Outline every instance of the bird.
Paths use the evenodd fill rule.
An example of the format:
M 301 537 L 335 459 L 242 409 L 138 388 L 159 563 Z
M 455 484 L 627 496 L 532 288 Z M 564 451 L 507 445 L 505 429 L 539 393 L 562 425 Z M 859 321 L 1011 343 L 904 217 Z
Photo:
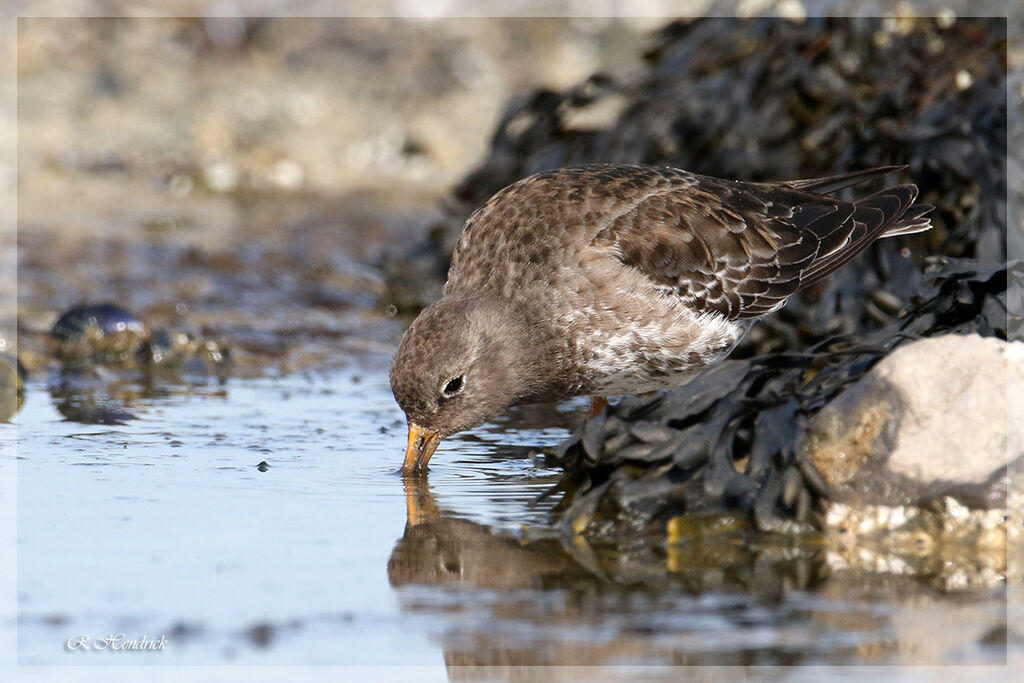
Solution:
M 605 396 L 637 394 L 682 385 L 701 370 L 727 356 L 754 321 L 782 307 L 796 293 L 822 280 L 863 252 L 874 240 L 929 230 L 929 205 L 914 204 L 919 191 L 915 184 L 893 185 L 851 201 L 834 196 L 837 191 L 905 169 L 891 165 L 822 178 L 773 182 L 727 180 L 667 167 L 615 164 L 597 164 L 555 169 L 526 177 L 497 192 L 468 217 L 458 238 L 441 298 L 421 312 L 404 333 L 392 361 L 389 384 L 408 422 L 408 441 L 402 471 L 407 473 L 425 470 L 441 439 L 491 420 L 513 405 L 589 396 L 597 407 Z

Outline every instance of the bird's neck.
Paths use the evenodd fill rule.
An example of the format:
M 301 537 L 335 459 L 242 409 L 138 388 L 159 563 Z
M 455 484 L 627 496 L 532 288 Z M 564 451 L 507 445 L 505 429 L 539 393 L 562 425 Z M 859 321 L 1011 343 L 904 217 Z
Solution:
M 478 328 L 489 330 L 496 338 L 492 340 L 494 349 L 503 356 L 496 366 L 507 372 L 506 385 L 515 388 L 513 404 L 535 402 L 551 398 L 556 398 L 555 394 L 561 394 L 559 371 L 560 366 L 557 342 L 550 325 L 532 315 L 528 307 L 497 296 L 475 293 L 469 316 L 477 316 L 486 323 Z

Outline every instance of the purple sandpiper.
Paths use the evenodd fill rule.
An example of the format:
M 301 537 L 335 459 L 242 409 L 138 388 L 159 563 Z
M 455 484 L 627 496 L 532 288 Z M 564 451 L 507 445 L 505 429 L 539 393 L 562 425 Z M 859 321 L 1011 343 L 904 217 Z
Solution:
M 403 471 L 425 468 L 441 439 L 491 419 L 511 405 L 563 399 L 577 395 L 603 396 L 641 393 L 679 385 L 729 353 L 755 319 L 781 308 L 789 297 L 842 267 L 877 239 L 928 230 L 927 205 L 912 206 L 919 190 L 912 184 L 896 185 L 851 202 L 830 193 L 904 168 L 893 166 L 816 179 L 761 183 L 724 180 L 675 169 L 625 165 L 592 165 L 548 171 L 525 178 L 498 192 L 468 218 L 457 244 L 441 299 L 423 311 L 405 333 L 393 361 L 390 380 L 394 396 L 407 416 L 409 432 Z

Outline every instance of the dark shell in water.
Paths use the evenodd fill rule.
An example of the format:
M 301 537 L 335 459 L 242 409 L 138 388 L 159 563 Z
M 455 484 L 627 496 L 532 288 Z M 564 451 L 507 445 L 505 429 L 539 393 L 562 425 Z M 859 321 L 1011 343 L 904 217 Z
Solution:
M 55 344 L 55 355 L 64 360 L 91 358 L 109 361 L 125 360 L 150 335 L 146 325 L 131 313 L 113 304 L 99 304 L 75 306 L 61 315 L 49 333 Z
M 91 330 L 100 335 L 114 334 L 124 332 L 134 332 L 140 336 L 148 336 L 148 331 L 144 323 L 131 313 L 113 304 L 106 303 L 102 304 L 74 306 L 59 317 L 50 333 L 53 338 L 60 342 L 69 342 L 81 338 Z

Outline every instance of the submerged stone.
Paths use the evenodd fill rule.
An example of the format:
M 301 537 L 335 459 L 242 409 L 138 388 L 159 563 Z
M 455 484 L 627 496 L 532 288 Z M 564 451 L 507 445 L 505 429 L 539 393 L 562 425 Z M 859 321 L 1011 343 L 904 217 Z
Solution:
M 1010 543 L 1020 543 L 1022 525 L 1020 511 L 971 509 L 948 495 L 927 505 L 878 505 L 831 503 L 825 519 L 828 544 L 827 563 L 832 570 L 856 570 L 932 577 L 937 586 L 945 590 L 996 586 L 1005 581 L 1013 567 L 1008 563 L 1007 550 Z
M 48 388 L 55 408 L 68 420 L 85 424 L 122 424 L 134 418 L 133 401 L 166 391 L 165 382 L 206 382 L 213 378 L 223 382 L 232 370 L 231 350 L 225 338 L 208 338 L 196 330 L 152 327 L 125 309 L 114 304 L 105 303 L 75 306 L 60 315 L 47 336 L 48 351 L 62 363 L 49 377 Z
M 182 373 L 194 375 L 213 376 L 223 379 L 229 374 L 232 364 L 230 348 L 225 339 L 207 339 L 198 334 L 179 330 L 157 329 L 150 339 L 140 346 L 136 355 L 139 364 L 148 371 L 158 371 L 162 373 Z
M 105 303 L 76 306 L 63 313 L 55 323 L 50 332 L 53 355 L 66 362 L 89 360 L 112 363 L 131 362 L 134 352 L 151 336 L 146 324 L 126 310 L 113 304 Z

